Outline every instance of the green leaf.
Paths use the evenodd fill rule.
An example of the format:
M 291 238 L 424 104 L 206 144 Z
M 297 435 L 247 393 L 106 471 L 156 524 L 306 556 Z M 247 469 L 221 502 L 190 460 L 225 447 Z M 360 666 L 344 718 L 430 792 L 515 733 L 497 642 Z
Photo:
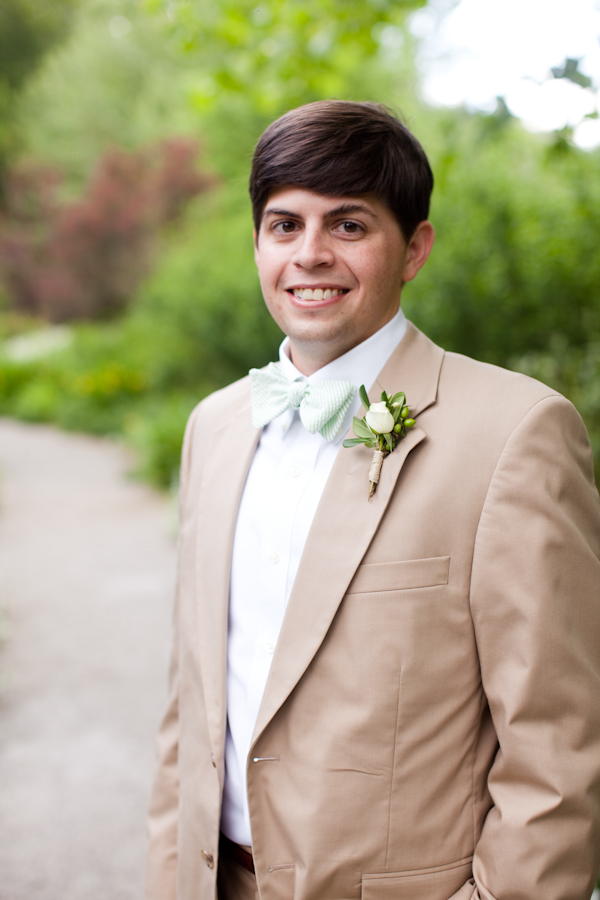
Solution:
M 381 396 L 381 401 L 386 403 L 387 405 L 390 402 L 386 393 L 385 390 L 383 390 Z
M 406 397 L 404 392 L 397 392 L 392 398 L 390 403 L 394 404 L 398 403 L 399 407 L 402 408 L 406 401 Z
M 364 385 L 361 385 L 359 389 L 359 395 L 362 403 L 366 410 L 368 410 L 370 406 L 370 403 L 368 395 Z
M 402 409 L 400 406 L 396 406 L 398 407 L 393 407 L 391 411 L 394 418 L 394 423 L 395 425 L 398 421 L 400 417 Z
M 343 447 L 348 448 L 356 446 L 362 444 L 366 444 L 364 445 L 368 446 L 372 445 L 366 439 L 358 438 L 354 438 L 350 439 L 345 439 L 343 442 Z
M 353 422 L 353 431 L 357 437 L 372 440 L 373 434 L 365 422 L 357 417 L 354 417 Z

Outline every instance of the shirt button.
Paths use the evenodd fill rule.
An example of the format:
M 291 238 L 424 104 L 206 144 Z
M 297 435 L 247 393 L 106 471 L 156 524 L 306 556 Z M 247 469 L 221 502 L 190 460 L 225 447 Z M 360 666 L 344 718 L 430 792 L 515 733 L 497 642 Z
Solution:
M 274 653 L 275 648 L 275 644 L 271 642 L 267 642 L 266 644 L 265 642 L 265 648 L 266 652 L 270 654 Z
M 291 467 L 290 472 L 293 477 L 297 477 L 301 475 L 301 470 L 298 466 L 295 466 Z
M 275 552 L 270 555 L 270 559 L 273 564 L 277 564 L 280 560 L 280 558 L 279 553 Z
M 214 866 L 214 859 L 213 855 L 209 852 L 202 850 L 201 852 L 201 856 L 208 868 L 212 869 Z

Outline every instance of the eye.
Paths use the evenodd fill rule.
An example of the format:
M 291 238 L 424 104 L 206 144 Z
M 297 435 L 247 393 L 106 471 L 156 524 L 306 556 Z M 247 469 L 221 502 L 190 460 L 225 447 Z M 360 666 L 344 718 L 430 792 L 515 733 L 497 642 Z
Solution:
M 339 231 L 344 234 L 351 235 L 357 234 L 363 230 L 362 226 L 358 223 L 350 220 L 351 221 L 344 221 L 336 225 L 335 230 Z
M 292 221 L 281 221 L 273 224 L 273 232 L 280 234 L 291 234 L 296 228 L 296 223 Z

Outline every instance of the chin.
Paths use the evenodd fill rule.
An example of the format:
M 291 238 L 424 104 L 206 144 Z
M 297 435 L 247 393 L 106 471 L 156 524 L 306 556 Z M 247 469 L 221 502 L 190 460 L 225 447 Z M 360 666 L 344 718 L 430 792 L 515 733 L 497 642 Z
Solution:
M 315 323 L 315 327 L 295 325 L 286 331 L 291 340 L 306 345 L 314 344 L 317 345 L 329 344 L 332 348 L 336 348 L 347 343 L 352 340 L 351 330 L 344 326 L 344 323 L 333 323 L 329 324 L 321 323 Z M 359 338 L 355 343 L 361 342 Z M 351 343 L 350 346 L 356 345 Z

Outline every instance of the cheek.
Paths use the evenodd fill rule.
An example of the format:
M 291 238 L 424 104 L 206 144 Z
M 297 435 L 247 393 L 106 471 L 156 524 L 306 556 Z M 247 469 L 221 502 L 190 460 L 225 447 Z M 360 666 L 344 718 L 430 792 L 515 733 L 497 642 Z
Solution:
M 274 293 L 277 289 L 283 274 L 284 268 L 283 262 L 275 256 L 270 255 L 266 258 L 259 255 L 257 259 L 257 264 L 260 283 L 264 293 Z
M 269 309 L 280 309 L 283 303 L 282 293 L 278 285 L 278 280 L 277 273 L 269 273 L 260 279 L 262 291 L 266 304 Z
M 363 254 L 359 260 L 357 260 L 354 269 L 354 273 L 359 283 L 366 298 L 373 297 L 378 295 L 385 290 L 390 277 L 389 269 L 386 266 L 385 261 L 380 253 L 375 253 L 371 254 Z
M 389 278 L 390 269 L 395 269 L 397 261 L 396 254 L 392 254 L 389 248 L 376 242 L 361 244 L 354 245 L 351 252 L 346 258 L 345 263 L 360 283 L 371 287 Z
M 285 313 L 285 305 L 282 297 L 275 284 L 270 279 L 260 277 L 261 287 L 265 305 L 268 311 L 277 324 L 281 325 L 281 320 Z
M 387 248 L 379 253 L 371 256 L 367 264 L 369 283 L 375 290 L 377 294 L 381 295 L 395 289 L 402 283 L 403 263 L 403 255 L 401 247 L 397 249 Z

